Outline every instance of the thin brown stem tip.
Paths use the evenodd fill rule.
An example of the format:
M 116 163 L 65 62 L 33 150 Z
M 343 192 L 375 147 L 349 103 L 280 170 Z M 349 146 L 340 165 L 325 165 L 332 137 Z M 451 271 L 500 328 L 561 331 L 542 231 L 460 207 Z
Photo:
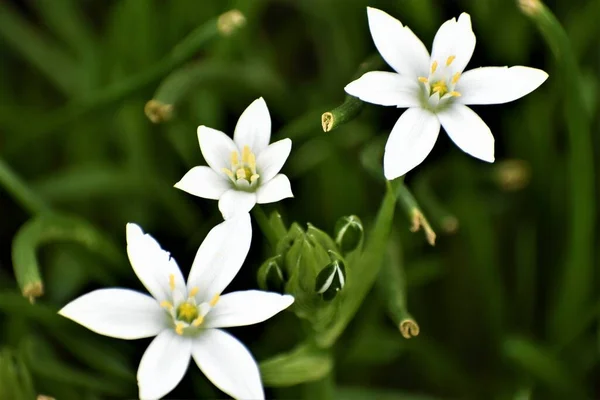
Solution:
M 32 283 L 26 284 L 22 291 L 23 296 L 29 299 L 30 303 L 33 304 L 36 298 L 40 297 L 44 294 L 44 290 L 43 285 L 41 282 L 36 282 Z
M 239 10 L 235 9 L 224 13 L 219 16 L 217 23 L 218 31 L 224 36 L 228 36 L 232 34 L 235 30 L 244 26 L 246 22 L 245 17 Z
M 328 132 L 332 130 L 334 125 L 334 115 L 330 112 L 327 112 L 323 113 L 321 118 L 322 126 L 324 132 Z
M 144 112 L 151 122 L 156 123 L 160 123 L 165 122 L 171 119 L 173 112 L 173 105 L 169 104 L 165 104 L 157 100 L 154 99 L 147 102 L 144 108 Z
M 417 232 L 422 228 L 425 234 L 427 240 L 430 245 L 434 246 L 436 239 L 436 234 L 423 214 L 419 209 L 415 208 L 412 211 L 412 225 L 410 229 L 413 232 Z

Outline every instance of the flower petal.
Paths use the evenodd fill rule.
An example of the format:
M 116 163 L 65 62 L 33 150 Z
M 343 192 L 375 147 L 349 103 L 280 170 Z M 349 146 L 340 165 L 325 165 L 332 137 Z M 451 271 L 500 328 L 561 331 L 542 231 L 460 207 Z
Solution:
M 268 146 L 271 134 L 271 118 L 266 103 L 262 97 L 249 105 L 240 117 L 235 128 L 234 135 L 234 142 L 241 151 L 244 146 L 248 145 L 252 151 L 257 156 Z
M 136 339 L 154 336 L 167 327 L 166 313 L 154 298 L 132 290 L 124 289 L 101 289 L 83 295 L 69 303 L 57 313 L 74 321 L 99 334 L 122 339 Z
M 454 18 L 443 23 L 438 30 L 434 38 L 431 57 L 432 61 L 437 61 L 441 67 L 446 65 L 447 61 L 451 60 L 450 69 L 450 74 L 458 72 L 462 72 L 470 60 L 474 51 L 476 42 L 476 38 L 472 30 L 470 15 L 466 13 L 462 13 L 459 17 L 457 22 Z M 439 68 L 440 72 L 445 68 Z M 454 56 L 453 60 L 448 58 Z
M 195 339 L 192 348 L 192 356 L 200 369 L 212 383 L 222 391 L 236 399 L 265 399 L 258 366 L 251 354 L 245 346 L 235 338 L 226 332 L 216 329 L 208 329 Z
M 250 325 L 262 322 L 270 318 L 290 306 L 294 301 L 294 297 L 289 295 L 282 295 L 277 293 L 253 290 L 235 292 L 223 295 L 207 315 L 203 326 L 207 328 L 221 328 Z
M 175 290 L 181 294 L 185 291 L 185 282 L 176 261 L 171 257 L 169 252 L 163 250 L 156 240 L 148 234 L 145 234 L 139 226 L 133 223 L 128 223 L 126 227 L 127 243 L 127 251 L 132 268 L 138 277 L 153 297 L 160 301 L 171 299 L 173 292 L 170 287 L 171 276 L 173 276 L 175 286 Z
M 494 162 L 494 138 L 489 128 L 485 123 L 475 112 L 465 105 L 459 104 L 454 104 L 437 114 L 442 125 L 454 143 L 463 151 L 479 159 L 489 162 Z
M 489 104 L 498 104 L 510 102 L 520 98 L 530 93 L 537 88 L 548 78 L 548 74 L 542 70 L 538 69 L 521 66 L 514 66 L 512 67 L 486 67 L 474 69 L 465 72 L 461 77 L 457 85 L 455 90 L 460 92 L 461 96 L 457 98 L 457 101 L 464 104 L 474 104 L 478 105 Z
M 292 141 L 288 138 L 286 138 L 271 144 L 257 157 L 256 163 L 259 176 L 260 182 L 265 183 L 271 180 L 282 168 L 290 154 L 292 145 Z
M 181 180 L 174 185 L 174 187 L 196 196 L 204 198 L 218 200 L 224 192 L 231 188 L 231 182 L 225 177 L 220 175 L 209 167 L 203 166 L 197 166 L 188 171 Z
M 239 151 L 232 139 L 224 133 L 220 131 L 204 126 L 199 126 L 197 130 L 197 134 L 201 151 L 205 160 L 210 167 L 217 172 L 221 172 L 223 168 L 231 169 L 231 153 Z
M 224 219 L 229 219 L 236 215 L 248 213 L 253 208 L 256 203 L 256 195 L 255 193 L 234 189 L 230 189 L 223 194 L 220 199 L 218 205 Z
M 429 67 L 429 54 L 426 48 L 419 38 L 407 27 L 404 27 L 400 21 L 381 10 L 367 6 L 368 21 L 371 34 L 374 42 L 379 52 L 386 62 L 397 72 L 410 78 L 415 78 L 419 76 L 427 76 Z
M 417 107 L 420 103 L 419 99 L 420 91 L 417 79 L 411 78 L 393 72 L 373 71 L 366 73 L 356 80 L 348 84 L 344 89 L 349 94 L 366 102 L 386 106 L 409 107 Z
M 194 287 L 198 288 L 197 298 L 199 302 L 211 301 L 213 296 L 222 292 L 236 275 L 241 267 L 249 250 L 252 236 L 252 230 L 250 216 L 246 213 L 227 220 L 214 227 L 208 234 L 199 249 L 194 260 L 188 279 L 188 286 L 190 290 Z
M 152 341 L 142 357 L 139 366 L 137 374 L 137 378 L 139 390 L 139 396 L 141 400 L 162 398 L 174 389 L 182 379 L 188 367 L 192 350 L 192 345 L 193 341 L 189 338 L 177 335 L 171 328 L 162 332 Z
M 439 133 L 440 125 L 439 121 L 434 114 L 426 110 L 418 108 L 408 108 L 401 116 L 394 126 L 389 137 L 385 147 L 384 160 L 384 172 L 386 179 L 391 180 L 404 175 L 422 162 L 431 151 L 437 139 Z
M 257 199 L 257 203 L 262 204 L 270 203 L 279 201 L 285 198 L 289 198 L 294 197 L 291 188 L 290 182 L 286 175 L 279 174 L 265 184 L 260 186 L 256 193 Z

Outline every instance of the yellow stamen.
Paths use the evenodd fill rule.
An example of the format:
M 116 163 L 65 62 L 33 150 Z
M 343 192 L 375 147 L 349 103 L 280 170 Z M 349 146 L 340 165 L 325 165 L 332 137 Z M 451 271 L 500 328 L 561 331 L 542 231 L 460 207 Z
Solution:
M 248 165 L 254 172 L 256 168 L 256 157 L 254 153 L 250 152 L 249 156 Z
M 161 307 L 166 309 L 171 310 L 173 309 L 173 304 L 170 302 L 165 300 L 160 303 L 160 305 Z
M 169 277 L 169 282 L 170 290 L 173 291 L 174 291 L 175 287 L 175 276 L 174 274 L 170 274 Z
M 175 329 L 176 333 L 179 335 L 183 335 L 183 330 L 185 326 L 184 323 L 180 322 L 176 324 Z
M 222 168 L 221 170 L 231 179 L 235 178 L 234 177 L 233 172 L 230 170 L 226 168 Z
M 243 168 L 241 168 L 236 171 L 237 180 L 238 179 L 242 179 L 246 177 L 246 174 Z
M 203 316 L 199 316 L 199 317 L 195 319 L 192 323 L 192 326 L 197 327 L 203 323 L 204 317 Z
M 258 181 L 259 175 L 257 174 L 253 174 L 250 179 L 250 183 L 252 183 L 256 181 L 257 179 Z
M 189 295 L 189 297 L 193 297 L 198 293 L 199 289 L 198 287 L 194 287 L 190 290 Z
M 418 81 L 422 82 L 423 83 L 427 83 L 428 81 L 429 80 L 425 77 L 418 77 Z
M 453 62 L 456 57 L 457 56 L 452 55 L 448 57 L 446 61 L 446 66 L 450 66 L 452 62 Z
M 446 81 L 439 81 L 432 84 L 432 91 L 435 92 L 439 93 L 440 96 L 442 96 L 447 93 L 447 86 L 445 82 Z
M 455 84 L 457 83 L 461 75 L 461 74 L 462 73 L 458 72 L 454 74 L 452 78 L 452 83 Z
M 220 298 L 220 295 L 218 294 L 216 294 L 211 300 L 209 304 L 210 304 L 211 307 L 214 307 L 216 305 Z
M 436 72 L 438 66 L 438 62 L 436 61 L 434 61 L 431 66 L 431 74 L 435 73 L 435 70 Z
M 251 153 L 250 149 L 248 145 L 245 145 L 242 152 L 242 162 L 246 164 L 249 163 L 249 158 Z
M 232 151 L 231 156 L 231 160 L 232 168 L 235 168 L 238 164 L 238 152 L 236 151 Z
M 177 318 L 185 321 L 189 323 L 195 319 L 198 315 L 198 311 L 196 306 L 187 302 L 184 302 L 178 306 L 177 311 Z
M 452 91 L 448 93 L 451 96 L 455 97 L 459 97 L 462 95 L 458 92 L 456 91 Z

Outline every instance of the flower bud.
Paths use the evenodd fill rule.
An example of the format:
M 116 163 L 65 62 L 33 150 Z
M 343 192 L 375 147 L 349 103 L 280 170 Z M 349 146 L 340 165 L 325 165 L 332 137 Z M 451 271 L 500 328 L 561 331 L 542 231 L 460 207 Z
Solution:
M 280 293 L 283 293 L 285 284 L 286 283 L 283 269 L 280 264 L 281 258 L 280 254 L 279 256 L 272 257 L 266 260 L 259 269 L 257 275 L 258 285 L 263 290 L 272 291 Z
M 364 233 L 363 226 L 360 220 L 357 216 L 345 216 L 338 220 L 335 226 L 335 242 L 339 248 L 343 253 L 351 252 L 360 246 L 363 238 Z
M 328 252 L 332 251 L 337 252 L 337 246 L 332 238 L 328 234 L 312 225 L 313 224 L 308 223 L 308 228 L 306 234 L 311 241 L 315 244 L 319 245 Z
M 331 301 L 345 285 L 346 277 L 345 267 L 343 261 L 339 260 L 335 260 L 327 265 L 318 275 L 316 279 L 315 291 L 322 296 L 324 301 Z

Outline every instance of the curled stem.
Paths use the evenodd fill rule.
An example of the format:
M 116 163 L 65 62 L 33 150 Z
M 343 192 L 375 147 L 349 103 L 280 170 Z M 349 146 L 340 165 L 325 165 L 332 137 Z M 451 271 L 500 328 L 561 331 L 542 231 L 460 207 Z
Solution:
M 398 203 L 405 211 L 412 224 L 410 230 L 413 232 L 417 232 L 422 228 L 429 245 L 435 245 L 436 235 L 416 200 L 408 188 L 401 179 L 395 182 L 396 188 L 396 195 L 398 199 Z

